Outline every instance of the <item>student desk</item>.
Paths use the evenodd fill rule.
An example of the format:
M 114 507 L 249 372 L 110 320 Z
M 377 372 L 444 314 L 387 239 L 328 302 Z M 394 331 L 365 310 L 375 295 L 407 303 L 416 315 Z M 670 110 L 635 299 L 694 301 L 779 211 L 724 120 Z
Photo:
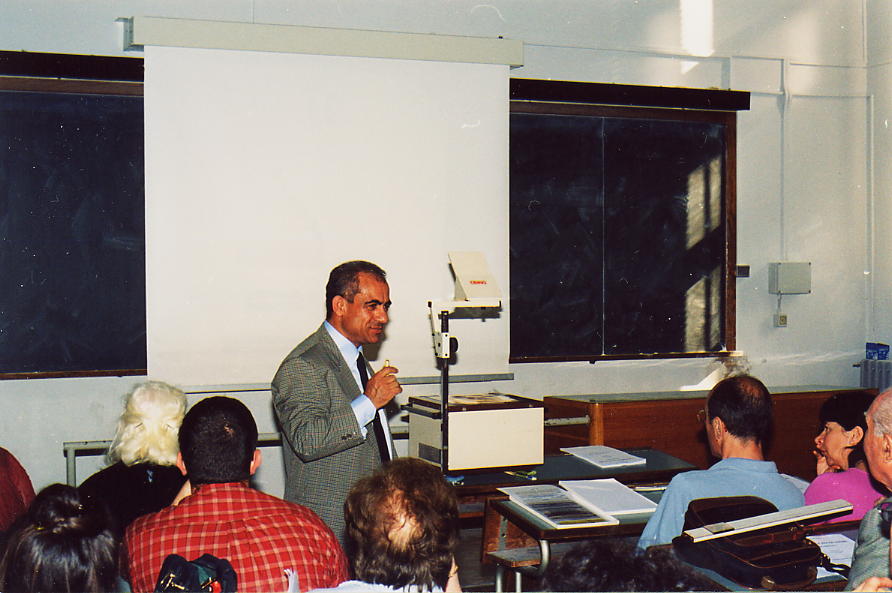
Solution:
M 503 591 L 505 567 L 515 570 L 515 590 L 521 592 L 521 574 L 526 573 L 532 576 L 540 577 L 545 573 L 555 548 L 567 547 L 578 541 L 600 537 L 639 536 L 652 513 L 646 513 L 625 515 L 617 517 L 620 522 L 616 525 L 556 529 L 506 497 L 494 498 L 488 500 L 483 533 L 483 562 L 496 562 L 496 579 L 495 588 L 498 593 Z M 663 491 L 642 492 L 657 503 Z
M 460 478 L 451 477 L 459 499 L 462 518 L 478 518 L 483 516 L 484 504 L 488 497 L 500 495 L 499 488 L 532 484 L 555 484 L 562 480 L 613 478 L 627 484 L 645 484 L 652 483 L 665 484 L 676 474 L 696 468 L 691 464 L 661 451 L 653 449 L 625 449 L 628 453 L 645 458 L 646 464 L 608 469 L 601 469 L 570 454 L 546 455 L 542 465 L 523 468 L 527 471 L 535 472 L 533 480 L 523 477 L 516 472 L 485 470 L 464 473 Z
M 522 573 L 539 578 L 544 574 L 555 551 L 565 549 L 578 541 L 600 537 L 619 537 L 640 535 L 651 513 L 633 514 L 618 517 L 619 525 L 556 529 L 519 505 L 503 497 L 488 500 L 483 535 L 483 558 L 485 562 L 496 562 L 496 592 L 502 593 L 504 584 L 504 570 L 509 568 L 515 571 L 515 591 L 520 592 Z M 843 533 L 853 539 L 857 538 L 858 520 L 812 526 L 806 530 L 811 535 L 826 533 Z M 841 591 L 847 582 L 842 576 L 832 575 L 818 579 L 802 589 L 809 591 Z M 716 590 L 743 591 L 747 589 L 707 569 L 693 567 L 716 585 Z M 642 492 L 657 503 L 661 497 L 662 491 Z

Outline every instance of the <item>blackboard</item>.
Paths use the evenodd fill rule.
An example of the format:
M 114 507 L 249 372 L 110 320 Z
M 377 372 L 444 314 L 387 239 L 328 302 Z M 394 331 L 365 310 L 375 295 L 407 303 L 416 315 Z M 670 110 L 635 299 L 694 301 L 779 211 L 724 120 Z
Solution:
M 688 114 L 680 118 L 600 116 L 560 113 L 513 112 L 510 123 L 510 227 L 511 361 L 588 359 L 659 354 L 721 351 L 726 348 L 725 295 L 728 259 L 727 182 L 728 127 L 721 117 L 699 122 Z
M 144 221 L 143 97 L 76 93 L 0 91 L 0 321 L 0 374 L 132 371 L 146 368 Z

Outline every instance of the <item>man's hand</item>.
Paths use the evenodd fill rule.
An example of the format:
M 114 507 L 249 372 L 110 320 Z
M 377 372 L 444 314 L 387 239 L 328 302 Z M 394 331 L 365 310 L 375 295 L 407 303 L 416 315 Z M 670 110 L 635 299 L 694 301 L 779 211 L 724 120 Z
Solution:
M 814 450 L 813 453 L 816 458 L 816 474 L 820 475 L 829 471 L 832 472 L 839 471 L 840 468 L 837 466 L 833 466 L 829 464 L 825 456 L 818 450 Z
M 376 409 L 382 408 L 394 398 L 402 389 L 395 375 L 399 369 L 386 365 L 369 378 L 365 391 L 365 395 L 374 403 Z

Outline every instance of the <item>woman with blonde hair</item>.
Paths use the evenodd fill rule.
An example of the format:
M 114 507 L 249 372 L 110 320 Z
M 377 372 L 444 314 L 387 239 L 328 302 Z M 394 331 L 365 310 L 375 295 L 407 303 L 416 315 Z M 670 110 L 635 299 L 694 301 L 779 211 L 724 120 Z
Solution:
M 106 505 L 117 528 L 121 533 L 137 517 L 159 510 L 171 504 L 186 479 L 175 465 L 178 452 L 178 433 L 186 408 L 185 394 L 179 389 L 159 381 L 148 381 L 137 385 L 124 399 L 124 410 L 119 420 L 115 436 L 107 454 L 110 465 L 87 479 L 79 488 L 82 494 L 92 500 L 100 501 Z

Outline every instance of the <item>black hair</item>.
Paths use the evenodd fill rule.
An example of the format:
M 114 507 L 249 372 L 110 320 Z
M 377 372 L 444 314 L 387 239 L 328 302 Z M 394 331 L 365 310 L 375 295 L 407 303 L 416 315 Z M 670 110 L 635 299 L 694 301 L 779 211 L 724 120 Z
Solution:
M 251 413 L 245 405 L 237 399 L 221 396 L 215 396 L 199 401 L 187 412 L 179 431 L 179 447 L 192 486 L 208 483 L 223 483 L 243 481 L 250 479 L 250 466 L 257 443 L 257 426 Z
M 549 564 L 542 584 L 545 591 L 714 591 L 715 585 L 676 559 L 671 550 L 652 547 L 643 552 L 630 542 L 607 538 L 582 542 L 573 547 L 562 556 Z
M 42 490 L 35 498 L 27 514 L 19 520 L 10 535 L 0 567 L 0 590 L 9 593 L 40 592 L 109 592 L 118 590 L 118 542 L 113 534 L 106 511 L 99 505 L 80 495 L 75 487 L 54 483 Z
M 752 439 L 761 444 L 766 443 L 770 436 L 772 428 L 772 401 L 769 391 L 760 380 L 748 375 L 739 375 L 724 379 L 714 386 L 707 399 L 707 413 L 710 418 L 720 418 L 731 435 L 744 439 Z
M 360 260 L 355 260 L 340 264 L 331 271 L 326 286 L 326 318 L 331 319 L 333 312 L 333 299 L 337 296 L 341 296 L 351 303 L 359 290 L 358 274 L 363 273 L 371 274 L 381 281 L 386 281 L 386 273 L 378 266 L 372 263 Z
M 835 422 L 848 432 L 858 426 L 863 430 L 862 439 L 855 445 L 849 449 L 848 462 L 850 468 L 861 462 L 866 462 L 866 457 L 863 446 L 864 438 L 867 432 L 866 414 L 875 397 L 871 392 L 860 390 L 856 391 L 835 394 L 824 401 L 819 412 L 820 429 L 821 431 L 827 422 Z

